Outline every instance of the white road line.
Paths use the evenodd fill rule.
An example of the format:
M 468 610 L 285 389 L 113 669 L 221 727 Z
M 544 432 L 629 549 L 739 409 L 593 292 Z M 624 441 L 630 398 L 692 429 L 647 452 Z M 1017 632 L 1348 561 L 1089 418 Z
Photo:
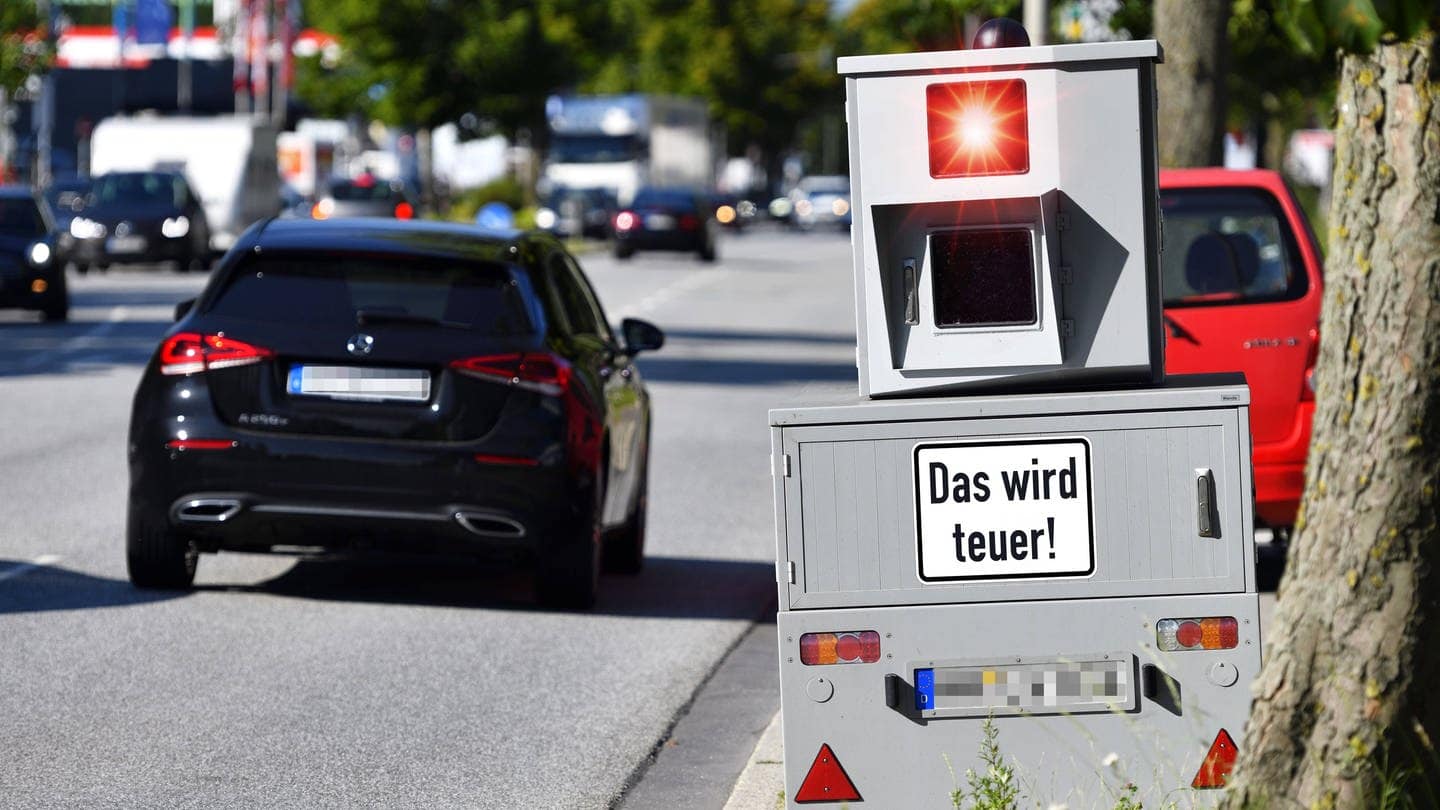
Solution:
M 112 307 L 105 320 L 100 322 L 80 334 L 68 339 L 54 349 L 34 355 L 18 365 L 19 369 L 27 371 L 40 368 L 52 363 L 55 358 L 82 347 L 87 343 L 108 333 L 128 317 L 128 310 L 124 305 Z
M 40 555 L 29 563 L 24 563 L 0 572 L 0 581 L 16 578 L 36 569 L 51 566 L 60 561 L 60 555 Z
M 724 272 L 702 272 L 694 274 L 654 291 L 631 306 L 621 308 L 617 314 L 619 318 L 640 316 L 652 312 L 682 293 L 689 292 L 716 281 L 724 276 Z

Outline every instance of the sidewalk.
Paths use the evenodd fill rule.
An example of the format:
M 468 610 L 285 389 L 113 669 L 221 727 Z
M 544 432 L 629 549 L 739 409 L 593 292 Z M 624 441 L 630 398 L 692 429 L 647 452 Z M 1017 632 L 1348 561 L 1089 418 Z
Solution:
M 777 712 L 762 735 L 725 805 L 723 810 L 783 810 L 785 806 L 783 753 L 781 731 L 781 714 Z

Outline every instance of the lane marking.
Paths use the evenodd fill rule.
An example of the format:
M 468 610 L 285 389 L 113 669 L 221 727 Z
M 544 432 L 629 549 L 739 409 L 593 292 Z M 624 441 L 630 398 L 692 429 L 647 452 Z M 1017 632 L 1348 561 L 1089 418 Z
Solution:
M 18 369 L 27 371 L 39 368 L 51 363 L 56 359 L 76 350 L 114 330 L 116 326 L 128 317 L 129 310 L 124 304 L 110 308 L 107 318 L 81 333 L 69 338 L 53 349 L 33 355 L 17 365 Z
M 619 318 L 635 317 L 652 312 L 682 293 L 691 292 L 701 287 L 719 280 L 724 277 L 725 271 L 719 272 L 698 273 L 657 289 L 631 306 L 620 308 L 617 314 Z
M 24 575 L 36 569 L 52 566 L 63 558 L 58 555 L 47 554 L 37 557 L 30 562 L 21 564 L 0 572 L 0 582 Z

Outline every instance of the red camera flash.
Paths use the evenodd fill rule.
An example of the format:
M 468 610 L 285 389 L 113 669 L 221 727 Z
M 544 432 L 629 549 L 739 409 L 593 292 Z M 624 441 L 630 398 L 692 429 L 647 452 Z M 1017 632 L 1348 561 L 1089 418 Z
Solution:
M 1026 92 L 1023 79 L 961 82 L 929 85 L 926 90 L 930 173 L 933 178 L 968 177 L 1027 173 L 1029 168 Z

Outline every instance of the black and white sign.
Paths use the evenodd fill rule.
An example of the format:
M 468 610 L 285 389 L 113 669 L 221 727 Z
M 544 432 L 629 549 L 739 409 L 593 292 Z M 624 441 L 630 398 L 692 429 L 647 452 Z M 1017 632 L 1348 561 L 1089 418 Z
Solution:
M 919 578 L 924 581 L 1086 576 L 1095 571 L 1089 443 L 1081 437 L 972 443 L 919 444 L 914 448 Z

